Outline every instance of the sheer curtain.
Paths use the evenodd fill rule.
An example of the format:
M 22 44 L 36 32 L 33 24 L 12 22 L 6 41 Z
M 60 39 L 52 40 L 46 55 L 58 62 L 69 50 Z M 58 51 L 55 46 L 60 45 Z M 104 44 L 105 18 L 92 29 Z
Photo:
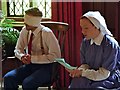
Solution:
M 52 2 L 52 20 L 55 21 L 65 22 L 69 24 L 69 29 L 66 36 L 65 44 L 65 48 L 63 57 L 65 58 L 66 62 L 74 66 L 79 66 L 80 64 L 80 46 L 82 38 L 82 35 L 80 25 L 80 18 L 82 14 L 82 6 L 81 2 Z M 61 65 L 60 74 L 60 86 L 63 87 L 68 87 L 70 83 L 71 77 L 70 79 L 69 74 Z

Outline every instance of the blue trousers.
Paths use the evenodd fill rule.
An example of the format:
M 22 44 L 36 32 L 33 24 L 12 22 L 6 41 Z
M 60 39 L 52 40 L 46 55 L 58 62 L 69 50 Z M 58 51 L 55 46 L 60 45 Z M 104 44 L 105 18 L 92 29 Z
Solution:
M 45 83 L 47 83 L 51 80 L 50 79 L 52 73 L 52 69 L 53 63 L 49 63 L 51 64 L 30 64 L 24 65 L 7 73 L 4 77 L 4 90 L 18 90 L 18 85 L 22 85 L 23 90 L 27 90 L 31 89 L 33 90 L 37 90 L 37 88 L 41 86 Z

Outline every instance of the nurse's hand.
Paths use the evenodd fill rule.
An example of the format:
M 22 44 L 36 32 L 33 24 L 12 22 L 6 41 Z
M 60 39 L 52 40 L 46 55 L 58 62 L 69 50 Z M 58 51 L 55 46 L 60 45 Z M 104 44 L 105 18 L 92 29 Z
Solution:
M 74 78 L 75 77 L 80 77 L 82 74 L 82 70 L 74 69 L 72 70 L 65 68 L 70 74 L 69 75 Z

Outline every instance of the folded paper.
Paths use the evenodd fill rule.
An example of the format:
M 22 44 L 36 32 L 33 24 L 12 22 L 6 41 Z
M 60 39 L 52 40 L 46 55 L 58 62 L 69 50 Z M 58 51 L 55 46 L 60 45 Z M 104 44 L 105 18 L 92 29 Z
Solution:
M 77 67 L 72 66 L 65 62 L 64 58 L 56 58 L 56 61 L 65 67 L 65 68 L 69 69 L 73 70 L 71 69 L 76 69 Z

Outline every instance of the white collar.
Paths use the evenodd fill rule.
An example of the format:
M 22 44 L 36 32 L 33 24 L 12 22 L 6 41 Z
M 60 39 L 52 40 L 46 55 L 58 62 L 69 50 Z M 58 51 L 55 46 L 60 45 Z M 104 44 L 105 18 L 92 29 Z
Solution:
M 104 34 L 101 32 L 95 39 L 91 39 L 90 44 L 92 45 L 94 43 L 97 45 L 101 45 L 102 39 L 103 41 Z
M 35 30 L 34 32 L 33 30 L 33 33 L 35 36 L 42 30 L 43 26 L 43 25 L 40 24 Z

